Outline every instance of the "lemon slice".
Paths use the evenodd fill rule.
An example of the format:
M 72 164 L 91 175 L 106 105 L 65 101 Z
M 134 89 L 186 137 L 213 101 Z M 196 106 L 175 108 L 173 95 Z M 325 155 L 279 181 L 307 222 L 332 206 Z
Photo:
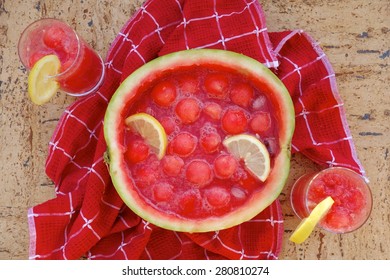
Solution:
M 56 55 L 47 55 L 38 60 L 34 65 L 29 74 L 28 79 L 28 90 L 29 96 L 34 104 L 41 105 L 47 102 L 55 95 L 59 88 L 59 85 L 57 81 L 50 77 L 59 73 L 61 65 L 60 61 Z
M 153 152 L 157 155 L 158 159 L 162 159 L 165 154 L 168 141 L 167 136 L 163 127 L 157 119 L 150 115 L 146 113 L 137 113 L 126 118 L 125 123 L 127 126 L 133 128 L 136 132 L 140 134 L 150 146 Z
M 309 236 L 314 229 L 317 224 L 327 213 L 333 205 L 334 200 L 329 196 L 317 204 L 308 217 L 303 219 L 291 236 L 289 240 L 295 243 L 299 244 L 305 241 Z
M 265 145 L 259 140 L 254 136 L 246 134 L 239 134 L 227 138 L 223 141 L 223 145 L 227 148 L 227 150 L 231 153 L 236 157 L 243 160 L 246 167 L 251 174 L 260 180 L 264 182 L 267 178 L 270 172 L 270 158 L 269 153 Z

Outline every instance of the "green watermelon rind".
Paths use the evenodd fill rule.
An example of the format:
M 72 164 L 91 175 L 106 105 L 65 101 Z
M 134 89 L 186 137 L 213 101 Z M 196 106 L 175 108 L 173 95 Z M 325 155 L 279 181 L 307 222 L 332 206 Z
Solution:
M 145 220 L 160 227 L 171 230 L 185 232 L 205 232 L 225 229 L 240 224 L 253 218 L 276 200 L 284 187 L 289 174 L 291 151 L 291 142 L 295 126 L 294 108 L 288 90 L 275 74 L 258 61 L 241 54 L 229 51 L 206 49 L 199 50 L 188 50 L 172 53 L 155 59 L 139 68 L 126 78 L 115 92 L 108 105 L 104 120 L 104 134 L 109 156 L 109 171 L 114 186 L 125 204 L 135 213 Z M 272 91 L 272 96 L 268 95 L 273 101 L 277 100 L 275 111 L 279 116 L 279 138 L 280 151 L 274 158 L 274 164 L 263 188 L 257 192 L 241 207 L 222 216 L 213 216 L 198 220 L 184 218 L 174 213 L 168 213 L 162 212 L 146 202 L 133 187 L 134 183 L 128 175 L 123 155 L 125 149 L 122 145 L 121 132 L 124 128 L 124 120 L 128 102 L 133 102 L 139 87 L 153 80 L 165 71 L 170 71 L 179 67 L 198 65 L 202 64 L 224 66 L 256 79 L 258 83 Z

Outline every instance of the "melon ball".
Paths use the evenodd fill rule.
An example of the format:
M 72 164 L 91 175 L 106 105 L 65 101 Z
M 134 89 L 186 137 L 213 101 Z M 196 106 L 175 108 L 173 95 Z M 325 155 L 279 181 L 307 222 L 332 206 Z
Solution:
M 245 113 L 242 109 L 236 108 L 229 108 L 224 114 L 221 121 L 221 125 L 224 131 L 229 134 L 239 134 L 244 132 L 247 128 L 247 123 L 248 121 Z
M 196 190 L 190 190 L 185 192 L 179 196 L 178 203 L 180 211 L 181 214 L 185 216 L 192 216 L 196 213 L 196 209 L 199 205 L 201 200 L 201 198 L 199 194 Z
M 236 83 L 232 88 L 230 94 L 230 98 L 232 102 L 239 106 L 246 108 L 250 106 L 254 97 L 254 91 L 252 87 L 247 83 Z
M 203 109 L 203 111 L 207 116 L 213 120 L 217 121 L 220 120 L 222 112 L 222 109 L 220 105 L 214 102 L 208 102 L 210 103 L 206 103 Z
M 224 207 L 228 205 L 231 199 L 231 196 L 230 192 L 223 187 L 221 186 L 213 186 L 211 187 L 206 189 L 204 193 L 204 196 L 209 205 L 215 208 L 220 208 Z
M 173 155 L 174 156 L 166 155 L 162 160 L 162 166 L 164 173 L 170 176 L 175 176 L 179 175 L 184 165 L 184 161 L 180 157 Z
M 181 91 L 183 95 L 184 95 L 196 94 L 199 88 L 199 82 L 197 78 L 189 74 L 183 74 L 185 75 L 181 75 L 178 79 L 178 84 Z
M 200 103 L 197 99 L 190 97 L 183 99 L 179 101 L 175 108 L 175 110 L 176 114 L 183 124 L 191 124 L 193 123 L 199 118 L 201 110 Z
M 229 81 L 227 77 L 222 73 L 209 73 L 205 78 L 204 85 L 207 92 L 210 97 L 213 97 L 223 99 L 228 96 Z
M 177 129 L 177 125 L 176 124 L 175 119 L 169 116 L 165 116 L 161 118 L 160 122 L 164 129 L 164 130 L 166 133 L 168 135 L 172 133 Z
M 148 157 L 150 148 L 148 144 L 141 138 L 136 138 L 130 140 L 127 146 L 127 149 L 125 153 L 125 158 L 133 164 L 138 163 L 143 161 Z
M 266 132 L 271 126 L 271 118 L 269 113 L 267 112 L 256 112 L 252 117 L 250 121 L 250 128 L 256 133 L 261 133 L 259 134 Z
M 189 182 L 199 186 L 203 186 L 211 182 L 213 176 L 212 171 L 210 166 L 206 161 L 202 160 L 194 159 L 196 160 L 193 160 L 187 165 L 186 170 L 186 178 Z
M 199 143 L 203 150 L 207 153 L 212 153 L 216 151 L 217 151 L 220 146 L 221 142 L 221 137 L 216 130 L 202 130 L 201 133 Z
M 157 181 L 158 177 L 157 169 L 154 166 L 141 164 L 141 165 L 136 168 L 133 175 L 138 187 L 145 188 L 149 186 Z
M 228 154 L 222 154 L 217 157 L 214 162 L 214 172 L 217 178 L 226 179 L 231 177 L 234 173 L 236 170 L 238 165 L 237 161 L 232 155 Z
M 192 154 L 196 148 L 196 147 L 198 140 L 195 136 L 188 132 L 182 132 L 178 134 L 177 134 L 169 144 L 169 152 L 178 155 L 182 157 L 186 157 Z
M 176 97 L 176 87 L 174 83 L 172 81 L 168 80 L 164 80 L 155 85 L 151 92 L 151 96 L 154 102 L 158 105 L 162 107 L 167 107 L 169 106 L 175 101 Z
M 66 31 L 62 27 L 56 26 L 52 26 L 48 28 L 44 34 L 43 39 L 44 44 L 49 48 L 56 50 L 64 49 L 63 51 L 65 51 L 64 47 L 65 47 L 66 39 L 64 38 L 67 38 Z
M 159 183 L 154 184 L 152 188 L 153 196 L 154 200 L 158 202 L 168 201 L 172 196 L 174 187 L 170 184 L 166 182 L 157 182 Z

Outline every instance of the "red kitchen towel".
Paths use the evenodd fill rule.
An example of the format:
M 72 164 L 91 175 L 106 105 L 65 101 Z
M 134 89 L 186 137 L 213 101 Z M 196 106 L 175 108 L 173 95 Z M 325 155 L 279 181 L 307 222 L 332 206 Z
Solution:
M 342 104 L 336 88 L 334 73 L 322 51 L 308 35 L 299 31 L 292 31 L 268 34 L 263 13 L 258 0 L 234 1 L 210 0 L 148 0 L 124 26 L 113 43 L 106 59 L 106 78 L 101 88 L 95 93 L 79 99 L 64 112 L 49 144 L 49 152 L 46 164 L 46 172 L 55 184 L 56 198 L 29 209 L 28 216 L 30 231 L 30 259 L 77 259 L 81 258 L 96 259 L 277 259 L 281 249 L 283 230 L 283 218 L 279 201 L 276 201 L 253 219 L 233 228 L 214 232 L 194 234 L 169 231 L 157 227 L 141 219 L 125 206 L 113 187 L 103 157 L 106 147 L 103 135 L 103 118 L 109 100 L 122 80 L 140 66 L 158 56 L 183 49 L 204 48 L 217 48 L 240 52 L 256 59 L 273 69 L 290 91 L 297 113 L 297 124 L 293 145 L 294 151 L 303 153 L 316 162 L 325 165 L 343 165 L 364 172 L 358 160 L 345 119 Z
M 292 144 L 292 152 L 300 152 L 318 164 L 326 166 L 342 166 L 353 170 L 359 173 L 368 180 L 365 171 L 358 158 L 350 131 L 347 122 L 343 105 L 337 87 L 335 74 L 329 61 L 317 42 L 306 33 L 300 30 L 292 30 L 294 31 L 274 32 L 269 33 L 280 66 L 274 71 L 290 92 L 294 105 L 296 117 L 296 127 Z

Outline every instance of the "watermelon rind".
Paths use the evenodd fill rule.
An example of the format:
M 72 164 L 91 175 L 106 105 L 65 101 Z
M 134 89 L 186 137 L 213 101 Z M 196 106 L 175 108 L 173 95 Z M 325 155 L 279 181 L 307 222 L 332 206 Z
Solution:
M 294 108 L 288 90 L 276 75 L 262 64 L 256 60 L 244 55 L 230 51 L 209 49 L 199 49 L 180 51 L 159 57 L 145 64 L 136 70 L 123 81 L 112 97 L 108 105 L 104 120 L 104 135 L 107 146 L 109 172 L 114 186 L 125 204 L 135 213 L 145 220 L 153 224 L 166 229 L 183 232 L 206 232 L 225 229 L 238 225 L 253 218 L 276 200 L 284 187 L 289 174 L 291 151 L 291 142 L 295 126 Z M 128 104 L 133 102 L 138 96 L 140 87 L 159 77 L 162 73 L 183 67 L 189 67 L 195 65 L 215 65 L 236 71 L 242 75 L 249 77 L 266 92 L 273 105 L 278 121 L 280 150 L 274 157 L 273 167 L 263 187 L 252 195 L 244 205 L 222 216 L 212 216 L 200 219 L 185 218 L 177 214 L 163 212 L 149 204 L 145 200 L 137 191 L 133 181 L 128 174 L 123 154 L 125 150 L 121 136 L 124 126 L 124 120 Z

